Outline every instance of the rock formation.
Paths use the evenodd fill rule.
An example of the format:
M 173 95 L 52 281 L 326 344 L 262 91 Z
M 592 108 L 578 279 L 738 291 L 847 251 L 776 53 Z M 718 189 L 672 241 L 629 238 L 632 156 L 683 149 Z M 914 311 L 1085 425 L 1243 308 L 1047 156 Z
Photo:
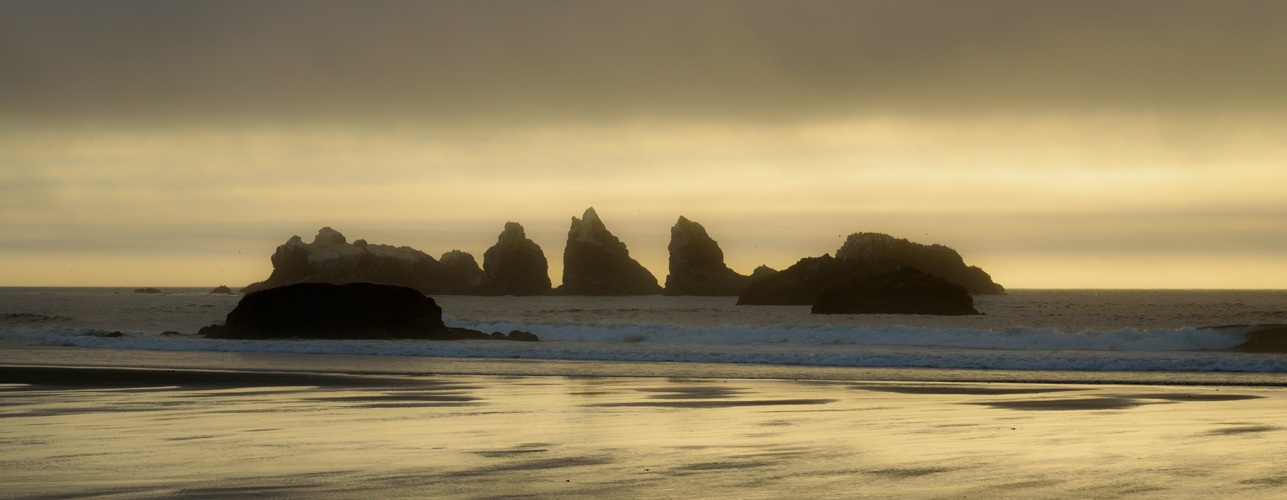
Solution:
M 1002 294 L 1005 290 L 1001 285 L 994 283 L 989 275 L 978 267 L 966 266 L 961 257 L 955 250 L 939 244 L 925 245 L 911 242 L 906 239 L 898 239 L 882 233 L 855 233 L 850 235 L 837 253 L 836 259 L 873 260 L 890 259 L 930 274 L 942 277 L 953 283 L 963 286 L 971 293 L 982 294 Z
M 777 274 L 779 271 L 776 270 L 765 265 L 762 265 L 754 269 L 750 277 L 751 281 L 755 281 L 770 276 Z
M 461 284 L 466 288 L 475 286 L 479 283 L 483 276 L 483 271 L 478 265 L 473 255 L 459 250 L 454 250 L 445 253 L 440 257 L 439 261 L 458 277 Z
M 784 270 L 775 273 L 763 272 L 759 278 L 755 278 L 739 297 L 737 305 L 813 305 L 821 294 L 827 290 L 855 279 L 896 270 L 901 266 L 898 262 L 890 260 L 871 261 L 833 258 L 828 253 L 820 257 L 805 258 Z
M 649 271 L 629 256 L 626 246 L 610 233 L 592 207 L 587 209 L 581 219 L 573 217 L 564 254 L 563 284 L 558 288 L 558 293 L 566 295 L 606 295 L 610 296 L 659 294 L 663 291 L 656 279 Z
M 548 263 L 540 246 L 531 240 L 526 238 L 524 229 L 519 223 L 507 222 L 503 231 L 498 238 L 498 242 L 484 253 L 484 264 L 482 281 L 472 293 L 483 295 L 542 295 L 551 293 L 552 287 L 548 272 Z
M 450 268 L 421 251 L 408 247 L 397 247 L 376 244 L 372 245 L 361 239 L 350 245 L 342 234 L 326 226 L 318 232 L 311 244 L 305 244 L 299 236 L 294 236 L 278 247 L 271 259 L 274 268 L 268 280 L 252 284 L 242 289 L 243 294 L 301 282 L 341 284 L 345 283 L 364 282 L 408 286 L 426 294 L 456 293 L 468 286 L 466 281 Z
M 221 286 L 216 287 L 209 292 L 211 294 L 231 294 L 232 290 L 228 287 L 224 285 L 219 285 Z
M 325 283 L 298 283 L 247 294 L 227 317 L 224 325 L 212 325 L 201 329 L 199 333 L 210 338 L 243 339 L 289 338 L 352 339 L 382 339 L 399 338 L 437 340 L 484 339 L 536 340 L 534 335 L 524 332 L 489 335 L 479 331 L 447 327 L 442 320 L 442 310 L 433 300 L 413 288 L 367 283 L 351 283 L 340 285 Z
M 910 267 L 904 267 L 891 272 L 859 278 L 828 289 L 819 296 L 811 311 L 815 314 L 912 314 L 935 315 L 971 315 L 980 314 L 973 308 L 973 300 L 965 287 L 952 283 L 941 277 L 925 273 Z
M 668 295 L 737 296 L 750 282 L 750 277 L 739 274 L 725 266 L 723 253 L 718 244 L 707 233 L 703 226 L 680 216 L 677 222 L 671 229 L 671 240 L 669 246 L 669 274 L 666 279 L 664 293 Z
M 139 288 L 134 290 L 134 293 L 159 294 L 163 293 L 158 289 L 149 287 L 147 288 Z

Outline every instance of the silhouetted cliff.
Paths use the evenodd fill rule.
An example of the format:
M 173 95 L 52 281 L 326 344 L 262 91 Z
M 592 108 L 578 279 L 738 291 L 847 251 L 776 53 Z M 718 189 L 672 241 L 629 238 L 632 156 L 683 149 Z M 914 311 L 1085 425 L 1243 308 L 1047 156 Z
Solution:
M 897 270 L 900 266 L 898 262 L 890 260 L 871 261 L 833 258 L 828 253 L 820 257 L 802 259 L 786 269 L 775 273 L 764 272 L 749 285 L 739 297 L 737 305 L 814 305 L 821 294 L 827 290 L 855 279 Z
M 610 233 L 592 207 L 587 209 L 581 219 L 573 217 L 564 254 L 563 284 L 556 291 L 565 295 L 607 295 L 611 296 L 660 294 L 663 290 L 649 271 L 629 256 L 626 246 Z
M 858 278 L 828 289 L 820 295 L 810 311 L 815 314 L 911 314 L 934 315 L 975 315 L 980 313 L 973 308 L 973 299 L 963 286 L 951 283 L 944 279 L 907 266 L 891 272 Z
M 994 283 L 989 275 L 980 268 L 966 265 L 961 257 L 955 250 L 939 244 L 927 245 L 910 242 L 906 239 L 898 239 L 882 233 L 855 233 L 850 235 L 837 253 L 836 258 L 841 259 L 870 260 L 890 259 L 930 274 L 942 277 L 953 283 L 963 286 L 971 293 L 982 294 L 1000 294 L 1005 292 L 1001 285 Z

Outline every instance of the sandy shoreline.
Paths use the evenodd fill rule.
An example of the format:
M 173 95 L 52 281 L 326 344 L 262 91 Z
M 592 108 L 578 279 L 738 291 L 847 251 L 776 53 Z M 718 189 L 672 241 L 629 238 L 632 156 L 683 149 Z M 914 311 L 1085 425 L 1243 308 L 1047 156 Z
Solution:
M 5 442 L 0 496 L 16 498 L 74 498 L 98 496 L 211 498 L 233 496 L 340 498 L 377 494 L 383 497 L 488 498 L 520 496 L 572 498 L 839 498 L 865 497 L 960 498 L 1169 498 L 1179 496 L 1274 498 L 1287 494 L 1280 452 L 1287 444 L 1287 388 L 738 379 L 628 376 L 346 375 L 331 373 L 8 365 L 0 367 L 0 442 Z

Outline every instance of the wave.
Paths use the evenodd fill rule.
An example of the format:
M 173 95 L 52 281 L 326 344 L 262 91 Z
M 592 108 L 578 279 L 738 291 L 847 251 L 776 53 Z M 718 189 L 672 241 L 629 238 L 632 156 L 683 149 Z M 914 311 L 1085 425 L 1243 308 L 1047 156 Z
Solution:
M 94 331 L 79 330 L 11 332 L 0 335 L 80 347 L 153 350 L 407 356 L 469 358 L 515 358 L 608 361 L 730 363 L 810 366 L 1085 371 L 1255 372 L 1266 373 L 1287 373 L 1287 356 L 1220 351 L 1153 350 L 1160 345 L 1236 345 L 1246 334 L 1231 330 L 1209 329 L 1185 329 L 1169 331 L 1185 341 L 1166 340 L 1162 331 L 1065 334 L 1040 330 L 991 332 L 963 330 L 935 330 L 900 327 L 870 329 L 852 328 L 850 335 L 866 332 L 905 342 L 947 342 L 1025 346 L 1048 342 L 1054 334 L 1079 339 L 1067 345 L 1095 344 L 1119 349 L 1085 350 L 976 348 L 972 346 L 932 347 L 925 344 L 897 345 L 872 345 L 872 338 L 866 343 L 779 341 L 784 331 L 808 330 L 802 326 L 753 328 L 741 327 L 666 327 L 662 325 L 548 325 L 543 342 L 372 340 L 222 340 L 126 332 L 118 337 L 94 335 Z M 836 331 L 820 327 L 809 340 L 819 341 L 841 337 Z M 740 343 L 700 343 L 732 334 L 740 331 Z M 561 333 L 566 337 L 596 337 L 594 341 L 548 338 Z M 632 341 L 632 335 L 655 335 L 651 340 Z M 487 323 L 504 330 L 515 323 Z M 454 326 L 463 324 L 478 326 L 480 322 L 452 322 Z M 541 325 L 524 325 L 539 332 Z M 1142 347 L 1137 350 L 1123 350 L 1123 346 Z
M 1068 333 L 1052 329 L 1014 328 L 998 331 L 962 328 L 941 329 L 903 326 L 869 327 L 841 325 L 795 324 L 758 327 L 731 325 L 700 327 L 642 323 L 532 323 L 505 321 L 458 321 L 444 314 L 444 321 L 450 326 L 490 332 L 529 331 L 548 341 L 638 342 L 693 344 L 762 344 L 769 343 L 928 346 L 1018 350 L 1175 351 L 1234 348 L 1245 342 L 1248 334 L 1255 326 L 1241 325 L 1227 327 L 1138 330 L 1129 328 L 1106 332 L 1088 331 Z
M 65 323 L 73 320 L 73 318 L 58 315 L 52 316 L 30 313 L 0 313 L 0 325 L 9 326 L 40 325 L 56 324 Z

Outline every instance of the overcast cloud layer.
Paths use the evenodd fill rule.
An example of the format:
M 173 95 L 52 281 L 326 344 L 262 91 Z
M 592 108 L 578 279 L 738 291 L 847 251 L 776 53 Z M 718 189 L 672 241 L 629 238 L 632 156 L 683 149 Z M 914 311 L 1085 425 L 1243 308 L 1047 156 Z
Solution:
M 43 1 L 0 2 L 0 118 L 21 121 L 188 121 L 402 120 L 438 122 L 464 120 L 590 120 L 623 118 L 776 120 L 848 117 L 857 113 L 966 113 L 1006 111 L 1278 112 L 1287 106 L 1287 3 L 1276 1 L 985 1 L 897 0 L 857 2 L 657 1 L 427 2 L 245 1 Z

